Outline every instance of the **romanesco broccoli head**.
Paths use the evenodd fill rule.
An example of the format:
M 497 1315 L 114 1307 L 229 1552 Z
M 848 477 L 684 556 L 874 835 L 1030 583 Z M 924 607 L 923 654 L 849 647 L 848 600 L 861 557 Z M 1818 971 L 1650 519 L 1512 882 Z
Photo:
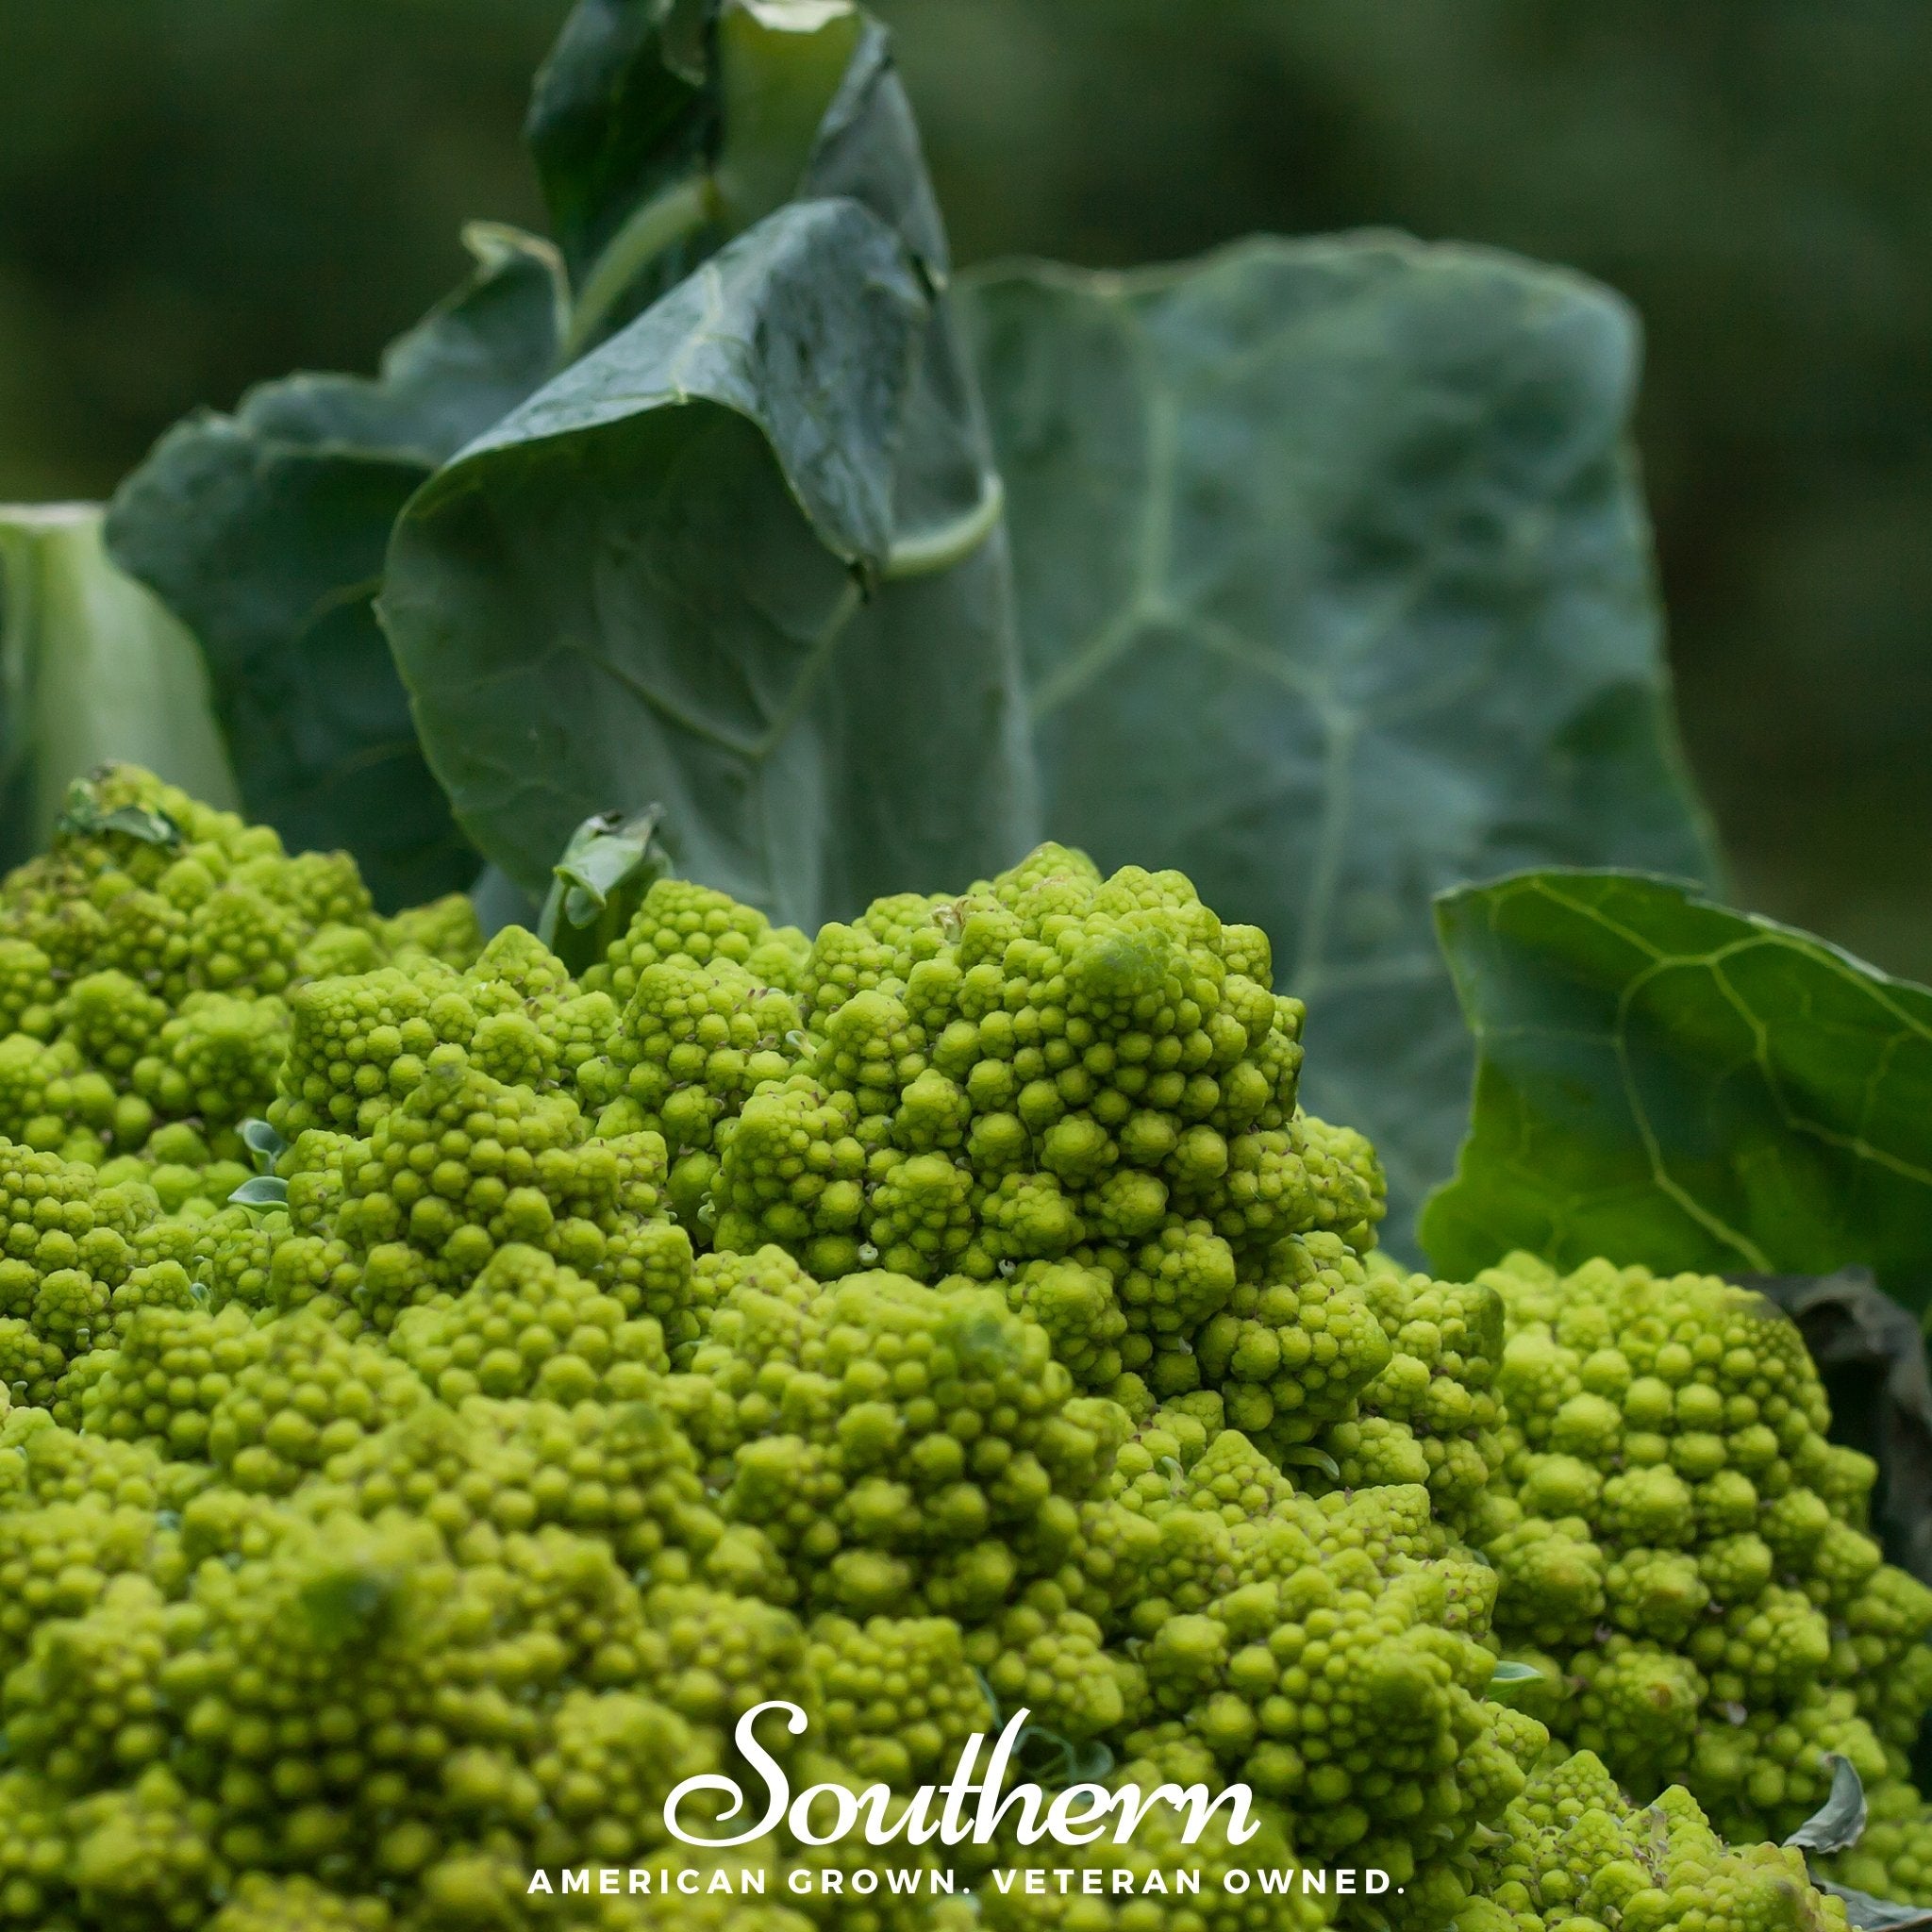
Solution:
M 1370 1923 L 1331 1892 L 1221 1884 L 1236 1871 L 1379 1865 L 1401 1889 L 1376 1907 L 1399 1932 L 1808 1932 L 1841 1923 L 1790 1854 L 1724 1846 L 1733 1838 L 1780 1832 L 1817 1804 L 1826 1752 L 1844 1753 L 1875 1792 L 1873 1835 L 1840 1865 L 1909 1896 L 1932 1864 L 1905 1756 L 1932 1690 L 1932 1593 L 1883 1563 L 1866 1524 L 1872 1465 L 1826 1441 L 1824 1393 L 1790 1324 L 1740 1291 L 1598 1263 L 1566 1279 L 1520 1258 L 1471 1284 L 1407 1273 L 1374 1251 L 1383 1181 L 1367 1141 L 1298 1108 L 1302 1008 L 1274 989 L 1266 938 L 1217 918 L 1178 874 L 1097 868 L 1051 844 L 960 895 L 895 894 L 808 939 L 699 884 L 664 879 L 583 977 L 518 926 L 483 942 L 462 900 L 381 917 L 343 857 L 285 854 L 275 837 L 120 769 L 81 788 L 53 851 L 0 885 L 0 1924 L 59 1932 L 1293 1932 Z M 737 1726 L 778 1698 L 806 1714 L 800 1733 L 765 1709 L 755 1737 L 824 1819 L 944 1777 L 971 1740 L 1025 1708 L 1020 1770 L 1047 1783 L 1248 1785 L 1262 1834 L 1245 1846 L 1157 1810 L 1132 1842 L 1053 1850 L 1069 1886 L 1027 1890 L 1039 1849 L 891 1844 L 785 1827 L 741 1855 L 678 1843 L 663 1820 L 673 1787 L 751 1774 Z M 703 1888 L 528 1902 L 532 1867 L 641 1866 Z M 939 1874 L 978 1883 L 976 1918 L 918 1886 Z M 1145 1883 L 1183 1866 L 1206 1881 L 1184 1902 Z

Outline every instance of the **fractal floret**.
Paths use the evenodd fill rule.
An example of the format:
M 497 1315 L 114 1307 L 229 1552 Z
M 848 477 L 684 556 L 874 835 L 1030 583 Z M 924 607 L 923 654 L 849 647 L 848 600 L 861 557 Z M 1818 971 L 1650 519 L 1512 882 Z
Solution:
M 1105 881 L 1081 855 L 1048 846 L 1010 874 L 941 905 L 883 901 L 852 925 L 824 928 L 805 963 L 800 995 L 811 1030 L 794 1079 L 744 1108 L 727 1135 L 714 1198 L 720 1244 L 742 1247 L 753 1233 L 793 1246 L 823 1274 L 850 1272 L 870 1245 L 883 1264 L 925 1279 L 953 1272 L 991 1279 L 1002 1262 L 1057 1258 L 1091 1241 L 1123 1246 L 1153 1240 L 1170 1225 L 1197 1220 L 1241 1259 L 1282 1237 L 1321 1226 L 1365 1232 L 1380 1215 L 1380 1181 L 1365 1145 L 1296 1119 L 1302 1008 L 1268 988 L 1265 944 L 1244 928 L 1224 929 L 1180 875 L 1126 870 Z M 791 1121 L 823 1115 L 841 1128 L 807 1162 L 817 1189 L 790 1189 L 780 1153 Z
M 1484 1278 L 1503 1295 L 1509 1331 L 1498 1386 L 1507 1416 L 1502 1474 L 1483 1502 L 1477 1539 L 1500 1579 L 1495 1631 L 1512 1654 L 1548 1670 L 1514 1694 L 1561 1739 L 1596 1753 L 1624 1785 L 1647 1795 L 1674 1781 L 1687 1786 L 1727 1837 L 1781 1839 L 1821 1805 L 1831 1783 L 1825 1755 L 1843 1755 L 1869 1785 L 1899 1774 L 1932 1696 L 1932 1591 L 1885 1562 L 1866 1521 L 1874 1465 L 1828 1439 L 1825 1392 L 1795 1326 L 1761 1295 L 1717 1280 L 1593 1263 L 1567 1277 L 1518 1256 Z
M 1827 1442 L 1818 1381 L 1790 1325 L 1736 1291 L 1600 1267 L 1566 1281 L 1524 1262 L 1467 1284 L 1405 1272 L 1375 1249 L 1383 1182 L 1366 1141 L 1299 1108 L 1302 1008 L 1274 988 L 1264 936 L 1217 918 L 1177 874 L 1098 870 L 1058 845 L 962 893 L 895 895 L 808 939 L 701 885 L 663 878 L 582 976 L 520 926 L 483 941 L 463 901 L 379 918 L 345 859 L 285 855 L 275 838 L 123 769 L 78 788 L 54 849 L 0 889 L 0 1931 L 41 1932 L 1806 1932 L 1840 1923 L 1790 1854 L 1720 1844 L 1676 1780 L 1735 1838 L 1780 1833 L 1811 1805 L 1834 1750 L 1874 1787 L 1873 1832 L 1842 1869 L 1924 1890 L 1932 1834 L 1908 1778 L 1932 1595 L 1881 1562 L 1863 1522 L 1871 1466 Z M 1160 1790 L 1129 1833 L 1059 1845 L 1024 1829 L 1027 1803 L 1075 1816 Z M 987 1840 L 923 1828 L 958 1766 L 978 1764 L 998 1821 Z M 752 1832 L 774 1779 L 796 1798 Z
M 1432 1519 L 1427 1489 L 1412 1483 L 1307 1496 L 1238 1431 L 1214 1429 L 1211 1416 L 1162 1414 L 1115 1462 L 1114 1505 L 1142 1524 L 1143 1542 L 1116 1593 L 1153 1723 L 1165 1721 L 1208 1752 L 1223 1782 L 1239 1779 L 1279 1812 L 1298 1851 L 1311 1858 L 1375 1866 L 1422 1890 L 1522 1784 L 1507 1738 L 1512 1714 L 1486 1699 L 1496 1658 L 1484 1641 L 1494 1579 Z
M 1190 1841 L 1180 1815 L 1166 1807 L 1150 1810 L 1145 1823 L 1124 1845 L 1107 1838 L 1073 1850 L 1042 1847 L 1048 1857 L 1019 1860 L 1006 1888 L 988 1886 L 982 1898 L 983 1924 L 995 1932 L 1308 1932 L 1335 1924 L 1324 1871 L 1323 1890 L 1313 1890 L 1277 1821 L 1263 1818 L 1244 1843 L 1233 1840 L 1227 1814 L 1217 1811 Z M 1163 1784 L 1209 1790 L 1218 1778 L 1212 1757 L 1170 1729 L 1140 1740 L 1138 1753 L 1107 1777 L 1109 1790 L 1150 1791 Z M 1177 1875 L 1185 1871 L 1198 1879 L 1199 1891 L 1180 1891 Z M 1071 1882 L 1061 1890 L 1058 1872 L 1069 1871 Z M 1027 1890 L 1029 1871 L 1041 1889 Z
M 1095 1493 L 1128 1424 L 1116 1405 L 1076 1395 L 1044 1332 L 1009 1313 L 999 1296 L 978 1288 L 937 1292 L 903 1276 L 870 1273 L 822 1287 L 805 1280 L 786 1292 L 744 1281 L 710 1314 L 708 1333 L 668 1394 L 710 1471 L 727 1514 L 764 1530 L 799 1573 L 808 1597 L 853 1614 L 924 1609 L 974 1624 L 991 1615 L 1030 1580 L 1054 1574 L 1072 1557 L 1079 1540 L 1081 1505 Z M 967 1417 L 997 1418 L 997 1430 L 974 1428 Z
M 20 1145 L 150 1182 L 172 1211 L 192 1200 L 218 1204 L 251 1172 L 235 1127 L 268 1108 L 290 1039 L 289 997 L 311 981 L 392 963 L 402 972 L 441 956 L 466 961 L 482 944 L 468 902 L 458 897 L 391 919 L 380 917 L 347 855 L 287 854 L 274 830 L 204 806 L 133 766 L 109 766 L 73 786 L 51 849 L 0 884 L 0 1135 Z
M 1688 1790 L 1673 1786 L 1642 1808 L 1630 1804 L 1597 1756 L 1586 1750 L 1538 1770 L 1475 1860 L 1478 1897 L 1457 1912 L 1454 1932 L 1836 1932 L 1846 1924 L 1844 1904 L 1811 1888 L 1801 1853 L 1767 1844 L 1725 1846 Z

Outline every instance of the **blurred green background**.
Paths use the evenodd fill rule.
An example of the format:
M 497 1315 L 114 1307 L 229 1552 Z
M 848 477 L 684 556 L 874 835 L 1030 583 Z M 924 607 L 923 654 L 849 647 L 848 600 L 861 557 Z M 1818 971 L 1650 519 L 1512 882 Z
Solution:
M 1624 291 L 1643 315 L 1651 346 L 1640 439 L 1649 478 L 1688 739 L 1732 856 L 1740 902 L 1815 928 L 1890 968 L 1932 979 L 1932 8 L 1918 0 L 1627 0 L 1614 8 L 1494 0 L 877 0 L 895 27 L 961 261 L 1024 249 L 1105 265 L 1187 255 L 1254 228 L 1299 233 L 1374 223 L 1501 245 L 1580 267 Z M 529 75 L 566 8 L 552 0 L 0 0 L 0 498 L 104 494 L 173 417 L 297 366 L 358 368 L 461 273 L 457 226 L 472 214 L 540 223 L 517 136 Z

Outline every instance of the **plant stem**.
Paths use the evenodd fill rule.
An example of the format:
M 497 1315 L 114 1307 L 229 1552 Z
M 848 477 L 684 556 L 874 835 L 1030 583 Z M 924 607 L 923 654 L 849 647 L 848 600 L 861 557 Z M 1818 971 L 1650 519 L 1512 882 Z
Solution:
M 658 255 L 711 222 L 717 214 L 715 188 L 709 174 L 702 172 L 671 185 L 634 210 L 599 255 L 575 302 L 563 347 L 565 363 L 582 354 L 639 274 Z
M 982 474 L 979 498 L 973 508 L 948 523 L 894 541 L 882 573 L 888 581 L 940 572 L 966 558 L 988 538 L 998 524 L 1004 511 L 1004 485 L 997 474 L 990 470 Z

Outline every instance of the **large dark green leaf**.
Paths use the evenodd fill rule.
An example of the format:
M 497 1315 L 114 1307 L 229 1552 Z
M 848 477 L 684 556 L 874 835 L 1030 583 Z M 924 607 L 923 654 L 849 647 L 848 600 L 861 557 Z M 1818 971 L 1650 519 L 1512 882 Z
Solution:
M 1470 1051 L 1430 931 L 1430 894 L 1459 880 L 1532 863 L 1619 861 L 1704 873 L 1711 861 L 1670 722 L 1647 531 L 1625 438 L 1638 369 L 1636 328 L 1621 303 L 1587 282 L 1488 253 L 1368 237 L 1243 243 L 1191 267 L 1121 276 L 1021 265 L 976 278 L 967 308 L 1011 515 L 1021 620 L 1050 829 L 1104 862 L 1180 866 L 1224 915 L 1262 924 L 1274 940 L 1277 980 L 1310 1002 L 1307 1104 L 1372 1132 L 1389 1167 L 1398 1245 L 1424 1188 L 1447 1174 L 1466 1112 Z
M 232 416 L 202 412 L 173 428 L 122 488 L 109 512 L 108 541 L 122 565 L 150 585 L 201 640 L 245 806 L 296 845 L 350 848 L 383 903 L 403 904 L 467 884 L 478 868 L 419 751 L 405 692 L 372 608 L 393 517 L 434 468 L 524 397 L 550 373 L 558 344 L 559 284 L 549 247 L 510 230 L 479 226 L 468 237 L 479 261 L 471 281 L 387 352 L 379 379 L 305 374 L 252 391 Z
M 586 817 L 664 806 L 663 837 L 682 870 L 805 924 L 893 888 L 968 877 L 1011 856 L 1032 830 L 1000 543 L 968 514 L 950 552 L 920 524 L 909 566 L 899 551 L 901 497 L 935 498 L 924 479 L 976 475 L 970 385 L 949 417 L 931 401 L 947 391 L 917 369 L 933 342 L 927 289 L 898 235 L 854 199 L 796 202 L 755 227 L 465 451 L 425 487 L 398 524 L 381 611 L 412 694 L 426 751 L 471 835 L 528 892 L 543 892 L 557 854 Z
M 45 844 L 73 781 L 110 759 L 140 763 L 215 805 L 233 806 L 236 790 L 209 707 L 207 676 L 193 640 L 150 591 L 117 569 L 101 546 L 101 509 L 93 505 L 0 507 L 0 869 L 19 862 Z
M 1520 1247 L 1567 1266 L 1598 1253 L 1659 1268 L 1820 1274 L 1858 1263 L 1915 1313 L 1932 1301 L 1932 990 L 1887 976 L 1812 936 L 1711 904 L 1673 881 L 1624 874 L 1541 872 L 1449 892 L 1440 904 L 1441 937 L 1478 1048 L 1474 1121 L 1454 1180 L 1428 1203 L 1422 1238 L 1437 1266 L 1460 1277 Z

